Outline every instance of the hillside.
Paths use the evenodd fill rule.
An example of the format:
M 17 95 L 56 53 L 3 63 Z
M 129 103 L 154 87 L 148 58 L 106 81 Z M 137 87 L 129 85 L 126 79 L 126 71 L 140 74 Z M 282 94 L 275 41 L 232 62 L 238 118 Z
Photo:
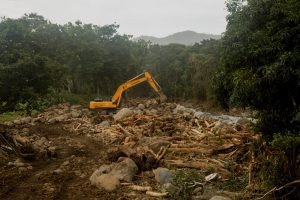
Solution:
M 218 39 L 222 36 L 218 35 L 208 34 L 203 33 L 199 33 L 192 31 L 185 31 L 181 32 L 175 33 L 174 34 L 164 37 L 160 38 L 151 36 L 142 36 L 134 38 L 132 39 L 135 41 L 142 39 L 146 41 L 150 41 L 154 44 L 166 45 L 172 43 L 182 44 L 187 45 L 192 45 L 195 43 L 203 41 L 201 40 L 210 39 Z

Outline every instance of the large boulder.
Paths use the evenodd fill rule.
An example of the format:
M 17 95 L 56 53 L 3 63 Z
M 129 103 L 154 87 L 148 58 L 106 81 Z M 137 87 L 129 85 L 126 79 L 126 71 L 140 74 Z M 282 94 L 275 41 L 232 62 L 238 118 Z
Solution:
M 102 174 L 102 175 L 95 178 L 94 186 L 95 184 L 99 189 L 102 188 L 103 188 L 108 191 L 112 191 L 116 190 L 119 185 L 120 185 L 120 181 L 118 177 L 114 175 L 110 174 Z
M 112 191 L 116 189 L 119 185 L 121 180 L 122 181 L 131 182 L 134 176 L 138 171 L 138 168 L 134 161 L 129 158 L 120 157 L 117 163 L 113 163 L 110 165 L 103 165 L 92 174 L 90 178 L 91 183 L 99 188 L 103 188 L 108 191 Z
M 111 173 L 112 174 L 116 175 L 119 179 L 127 182 L 131 182 L 134 176 L 138 171 L 138 168 L 136 164 L 133 160 L 129 158 L 121 157 L 118 161 L 113 167 Z
M 162 168 L 160 167 L 154 170 L 153 171 L 153 172 L 155 176 L 156 181 L 160 183 L 162 185 L 169 183 L 171 183 L 173 180 L 173 174 L 169 169 L 165 168 Z
M 174 174 L 168 169 L 166 168 L 162 168 L 160 167 L 154 170 L 153 169 L 154 176 L 155 174 L 155 179 L 162 187 L 162 189 L 172 195 L 176 193 L 179 189 L 177 186 L 173 185 Z
M 133 114 L 134 113 L 131 109 L 127 108 L 122 108 L 119 112 L 114 115 L 114 119 L 117 121 L 120 121 L 129 116 Z

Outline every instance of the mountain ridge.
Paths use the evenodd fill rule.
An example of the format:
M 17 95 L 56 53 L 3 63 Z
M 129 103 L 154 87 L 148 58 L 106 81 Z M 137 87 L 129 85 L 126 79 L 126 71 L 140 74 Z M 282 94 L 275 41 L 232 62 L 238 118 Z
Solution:
M 204 33 L 198 33 L 194 31 L 186 30 L 188 31 L 183 31 L 172 34 L 165 37 L 161 37 L 147 36 L 146 35 L 133 38 L 133 41 L 143 40 L 152 42 L 153 44 L 166 45 L 174 43 L 179 44 L 188 45 L 192 45 L 196 43 L 199 43 L 204 40 L 211 39 L 220 39 L 221 37 L 221 35 L 210 34 Z

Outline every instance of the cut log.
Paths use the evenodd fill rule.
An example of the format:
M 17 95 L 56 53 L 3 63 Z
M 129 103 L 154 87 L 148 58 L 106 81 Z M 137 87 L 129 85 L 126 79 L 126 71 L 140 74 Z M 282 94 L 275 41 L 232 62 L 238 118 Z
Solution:
M 117 124 L 118 127 L 124 132 L 126 136 L 131 136 L 134 134 L 132 134 L 124 128 L 123 128 L 121 124 Z
M 214 151 L 212 149 L 198 148 L 169 148 L 168 147 L 167 152 L 176 152 L 189 153 L 193 152 L 195 153 L 208 154 L 212 154 Z
M 128 186 L 131 190 L 144 192 L 149 191 L 150 191 L 153 189 L 149 186 L 143 186 L 135 185 L 132 185 Z
M 210 167 L 209 163 L 193 161 L 176 160 L 165 160 L 166 163 L 179 167 L 186 168 L 203 169 L 206 169 Z
M 167 192 L 163 193 L 155 192 L 151 191 L 147 191 L 146 194 L 153 197 L 165 197 L 169 195 Z
M 171 165 L 183 168 L 189 168 L 205 170 L 206 169 L 212 168 L 216 171 L 220 173 L 222 176 L 227 177 L 231 174 L 229 171 L 220 167 L 218 167 L 215 165 L 211 163 L 195 161 L 191 161 L 177 160 L 165 160 L 165 162 Z

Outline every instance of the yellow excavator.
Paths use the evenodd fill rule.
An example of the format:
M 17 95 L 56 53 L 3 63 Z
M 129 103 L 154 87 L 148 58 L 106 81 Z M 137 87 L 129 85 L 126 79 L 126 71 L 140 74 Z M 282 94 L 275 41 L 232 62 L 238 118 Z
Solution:
M 166 101 L 167 97 L 163 94 L 162 89 L 149 72 L 145 72 L 131 79 L 119 86 L 114 95 L 113 96 L 111 101 L 100 101 L 96 100 L 94 101 L 90 101 L 89 106 L 90 109 L 110 109 L 117 108 L 120 104 L 122 96 L 122 93 L 126 90 L 139 84 L 143 82 L 147 81 L 153 90 L 158 93 L 160 99 L 160 103 Z

